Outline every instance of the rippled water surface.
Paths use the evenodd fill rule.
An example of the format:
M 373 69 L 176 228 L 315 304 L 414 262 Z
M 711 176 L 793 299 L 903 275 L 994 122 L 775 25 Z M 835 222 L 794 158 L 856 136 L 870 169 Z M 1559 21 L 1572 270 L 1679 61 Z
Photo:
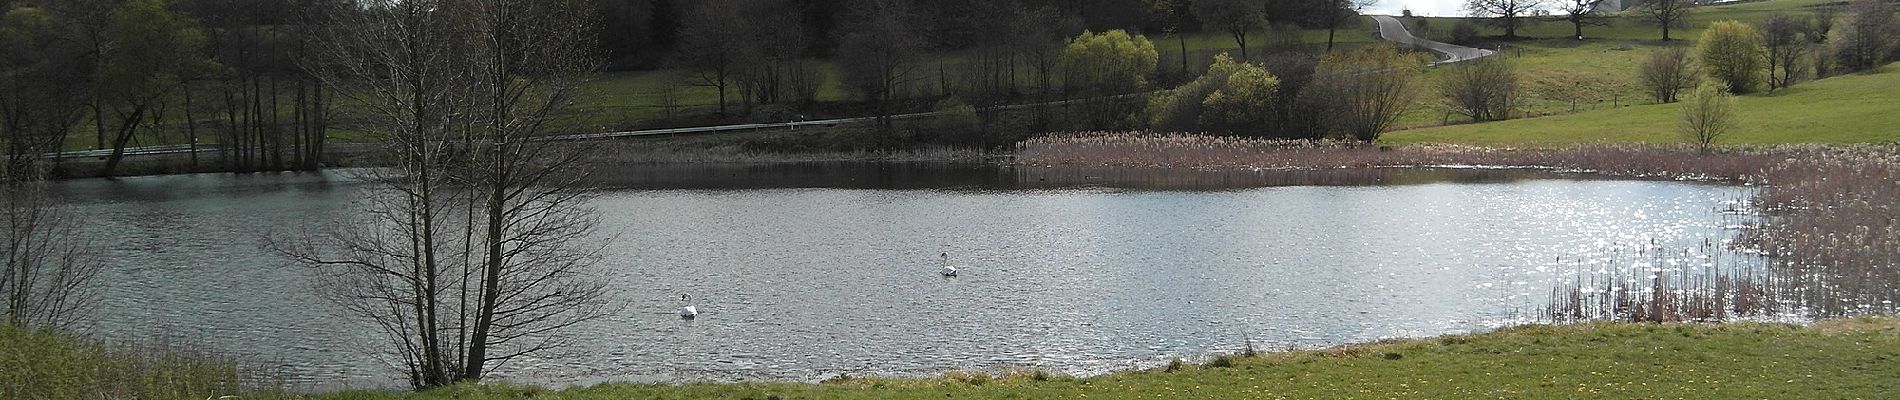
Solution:
M 1046 179 L 1031 172 L 983 170 L 974 179 L 937 181 L 934 189 L 847 179 L 858 184 L 741 184 L 745 188 L 612 189 L 594 201 L 612 238 L 600 271 L 627 310 L 577 329 L 578 343 L 562 352 L 503 366 L 499 374 L 535 383 L 579 383 L 608 380 L 820 379 L 840 373 L 929 374 L 951 369 L 1038 368 L 1073 374 L 1090 374 L 1239 349 L 1249 340 L 1268 349 L 1478 330 L 1515 320 L 1541 306 L 1553 282 L 1573 274 L 1555 260 L 1597 257 L 1651 243 L 1679 247 L 1733 236 L 1734 221 L 1718 210 L 1747 195 L 1746 188 L 1698 183 L 1454 176 L 1451 181 L 1404 179 L 1404 185 L 1272 187 L 1210 191 L 1142 190 L 1023 184 Z M 394 370 L 363 349 L 376 346 L 376 332 L 358 321 L 336 316 L 310 292 L 304 273 L 262 249 L 260 236 L 291 231 L 352 212 L 359 183 L 333 172 L 325 175 L 206 175 L 64 182 L 57 188 L 80 209 L 97 244 L 109 250 L 108 292 L 94 331 L 106 336 L 133 339 L 172 338 L 279 367 L 294 381 L 325 388 L 393 385 Z M 693 293 L 703 316 L 683 322 L 672 314 L 681 293 Z M 964 268 L 956 279 L 937 276 L 939 252 Z

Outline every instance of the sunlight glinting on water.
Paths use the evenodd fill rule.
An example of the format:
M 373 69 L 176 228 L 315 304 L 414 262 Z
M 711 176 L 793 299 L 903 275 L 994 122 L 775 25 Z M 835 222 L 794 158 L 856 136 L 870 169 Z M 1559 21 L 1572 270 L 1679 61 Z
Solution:
M 1727 202 L 1746 197 L 1747 188 L 1680 182 L 1577 180 L 1519 180 L 1494 183 L 1334 187 L 1304 186 L 1215 191 L 1144 191 L 1105 189 L 991 190 L 770 189 L 736 190 L 615 190 L 596 200 L 609 240 L 601 270 L 623 312 L 577 327 L 574 346 L 501 366 L 499 376 L 536 383 L 765 379 L 818 380 L 839 374 L 924 375 L 959 369 L 1035 368 L 1083 376 L 1254 347 L 1269 350 L 1471 331 L 1537 319 L 1555 285 L 1621 271 L 1632 288 L 1659 274 L 1703 267 L 1672 260 L 1650 265 L 1649 252 L 1710 252 L 1739 260 L 1724 244 L 1741 217 L 1720 212 Z M 360 185 L 339 177 L 283 176 L 193 176 L 62 183 L 65 196 L 99 224 L 89 227 L 110 251 L 109 293 L 97 330 L 118 338 L 177 337 L 280 367 L 293 381 L 355 387 L 392 385 L 395 370 L 368 355 L 380 336 L 361 321 L 337 314 L 309 290 L 304 273 L 261 248 L 261 235 L 288 232 L 354 211 L 350 200 Z M 703 315 L 684 322 L 673 314 L 682 292 L 692 294 Z M 962 272 L 955 279 L 938 276 L 938 253 L 947 253 Z

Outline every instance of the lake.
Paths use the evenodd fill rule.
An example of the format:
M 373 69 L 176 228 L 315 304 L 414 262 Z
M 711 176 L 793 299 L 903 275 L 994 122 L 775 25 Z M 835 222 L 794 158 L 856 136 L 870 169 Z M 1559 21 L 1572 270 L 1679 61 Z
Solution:
M 1167 174 L 948 165 L 816 164 L 803 166 L 656 167 L 612 171 L 600 181 L 604 193 L 594 201 L 611 241 L 597 270 L 624 311 L 576 328 L 574 346 L 500 367 L 496 375 L 522 382 L 559 385 L 605 381 L 816 380 L 841 374 L 923 375 L 961 369 L 1036 368 L 1077 376 L 1158 365 L 1177 357 L 1193 359 L 1253 346 L 1269 350 L 1474 331 L 1536 319 L 1555 285 L 1641 248 L 1685 248 L 1733 237 L 1742 217 L 1722 211 L 1751 196 L 1751 188 L 1696 182 L 1612 180 L 1520 170 L 1273 171 Z M 88 222 L 84 229 L 107 254 L 106 291 L 91 332 L 107 338 L 166 341 L 271 365 L 294 384 L 312 390 L 399 386 L 396 371 L 373 353 L 379 333 L 361 321 L 341 316 L 312 293 L 306 272 L 263 249 L 259 238 L 348 216 L 361 183 L 347 171 L 316 174 L 194 175 L 58 182 L 53 189 Z M 688 322 L 673 315 L 681 293 L 693 294 L 702 315 Z M 963 268 L 958 278 L 938 276 L 940 252 Z

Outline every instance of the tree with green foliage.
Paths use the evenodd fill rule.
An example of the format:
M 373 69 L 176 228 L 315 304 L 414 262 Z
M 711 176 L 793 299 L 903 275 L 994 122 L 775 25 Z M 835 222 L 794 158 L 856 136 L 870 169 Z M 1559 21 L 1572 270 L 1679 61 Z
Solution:
M 1249 60 L 1247 39 L 1250 33 L 1266 26 L 1265 3 L 1258 0 L 1195 0 L 1192 5 L 1193 12 L 1204 28 L 1216 30 L 1228 34 L 1239 47 L 1241 60 Z
M 1661 40 L 1666 41 L 1672 40 L 1670 29 L 1684 25 L 1696 4 L 1694 0 L 1638 0 L 1635 10 L 1638 15 L 1659 27 L 1661 31 Z
M 1862 71 L 1871 70 L 1885 64 L 1891 60 L 1900 44 L 1900 25 L 1896 25 L 1895 10 L 1882 0 L 1855 0 L 1848 8 L 1842 21 L 1836 25 L 1842 28 L 1832 38 L 1832 49 L 1841 67 L 1851 71 Z
M 1765 62 L 1766 54 L 1761 33 L 1751 25 L 1735 21 L 1718 21 L 1705 29 L 1697 43 L 1696 52 L 1705 72 L 1711 77 L 1723 83 L 1731 93 L 1741 94 L 1753 92 L 1761 80 Z
M 1682 106 L 1682 111 L 1679 122 L 1679 132 L 1692 143 L 1697 144 L 1705 153 L 1720 139 L 1739 125 L 1738 116 L 1734 110 L 1733 99 L 1729 92 L 1715 85 L 1706 85 L 1696 91 L 1693 98 Z
M 1119 98 L 1145 89 L 1158 63 L 1158 52 L 1150 41 L 1140 34 L 1133 35 L 1121 30 L 1112 30 L 1101 34 L 1085 31 L 1067 44 L 1061 53 L 1059 64 L 1064 72 L 1066 93 L 1088 97 L 1077 112 L 1081 118 L 1074 120 L 1083 124 L 1075 129 L 1127 129 L 1141 124 L 1139 105 Z
M 1150 127 L 1174 131 L 1195 131 L 1231 134 L 1262 134 L 1269 130 L 1280 81 L 1261 66 L 1239 62 L 1223 53 L 1218 55 L 1205 74 L 1186 84 L 1152 98 L 1149 103 Z
M 1411 106 L 1418 93 L 1416 80 L 1427 63 L 1420 56 L 1401 52 L 1389 45 L 1376 45 L 1345 52 L 1329 54 L 1322 58 L 1316 68 L 1312 84 L 1302 93 L 1302 97 L 1324 103 L 1321 113 L 1329 119 L 1324 123 L 1333 134 L 1366 142 L 1375 141 L 1404 112 Z
M 115 9 L 104 32 L 106 45 L 99 64 L 97 91 L 103 104 L 101 110 L 110 110 L 115 121 L 111 152 L 101 174 L 110 177 L 124 156 L 125 149 L 153 111 L 172 94 L 182 88 L 186 77 L 209 67 L 209 61 L 205 57 L 205 36 L 193 20 L 170 9 L 164 0 L 128 0 Z
M 1153 44 L 1144 36 L 1138 34 L 1132 35 L 1122 30 L 1113 30 L 1099 34 L 1086 31 L 1069 42 L 1060 56 L 1060 62 L 1071 88 L 1088 95 L 1112 95 L 1123 94 L 1139 90 L 1147 86 L 1149 76 L 1153 74 L 1158 62 L 1158 53 Z
M 1474 122 L 1480 122 L 1509 119 L 1519 97 L 1519 77 L 1514 65 L 1502 57 L 1486 57 L 1453 66 L 1440 80 L 1440 92 L 1448 107 L 1468 117 Z

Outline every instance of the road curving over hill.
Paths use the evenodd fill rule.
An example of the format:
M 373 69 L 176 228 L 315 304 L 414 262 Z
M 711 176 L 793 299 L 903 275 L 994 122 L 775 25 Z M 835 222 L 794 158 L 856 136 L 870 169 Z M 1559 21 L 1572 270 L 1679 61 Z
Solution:
M 1440 60 L 1432 64 L 1439 65 L 1466 61 L 1493 55 L 1495 51 L 1475 48 L 1440 42 L 1414 36 L 1397 18 L 1385 15 L 1372 15 L 1371 17 L 1378 23 L 1380 36 L 1384 39 L 1401 45 L 1427 49 L 1445 56 Z

